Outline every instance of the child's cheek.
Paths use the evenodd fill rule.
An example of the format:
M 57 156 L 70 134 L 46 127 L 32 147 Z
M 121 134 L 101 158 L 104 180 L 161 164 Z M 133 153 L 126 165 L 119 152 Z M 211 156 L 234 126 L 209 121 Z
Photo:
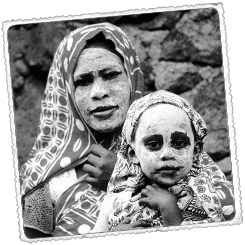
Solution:
M 150 178 L 152 174 L 155 170 L 158 162 L 157 160 L 157 156 L 158 156 L 156 152 L 150 152 L 149 154 L 149 151 L 143 151 L 139 150 L 138 154 L 140 154 L 137 156 L 140 156 L 139 159 L 142 170 L 146 175 Z
M 178 165 L 178 166 L 183 167 L 181 170 L 181 177 L 182 177 L 186 176 L 189 172 L 190 168 L 191 168 L 192 164 L 193 155 L 191 151 L 191 147 L 187 147 L 189 148 L 179 149 L 181 150 L 175 150 L 175 155 L 176 161 Z

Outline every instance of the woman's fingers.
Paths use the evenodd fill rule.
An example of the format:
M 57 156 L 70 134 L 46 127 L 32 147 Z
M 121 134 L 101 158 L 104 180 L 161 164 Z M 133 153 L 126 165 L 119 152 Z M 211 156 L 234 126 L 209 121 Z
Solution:
M 148 195 L 148 190 L 144 189 L 141 191 L 141 197 L 147 197 Z
M 91 153 L 92 154 L 89 154 L 87 158 L 87 162 L 91 163 L 89 164 L 97 168 L 101 165 L 100 164 L 101 158 Z
M 95 167 L 89 164 L 85 164 L 83 167 L 83 171 L 88 174 L 89 174 L 90 177 L 92 177 L 96 178 L 99 174 L 99 170 Z
M 152 185 L 148 185 L 144 188 L 149 191 L 153 191 L 156 187 L 153 187 Z
M 90 146 L 88 150 L 87 154 L 91 154 L 91 153 L 99 157 L 101 157 L 107 154 L 108 150 L 103 147 L 99 145 L 94 144 Z
M 86 182 L 91 185 L 96 186 L 98 186 L 98 180 L 96 178 L 89 176 L 86 178 Z

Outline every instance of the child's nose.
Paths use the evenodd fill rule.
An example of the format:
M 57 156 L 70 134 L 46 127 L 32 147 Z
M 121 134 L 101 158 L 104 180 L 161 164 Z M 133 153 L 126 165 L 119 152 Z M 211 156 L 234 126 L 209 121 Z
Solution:
M 175 159 L 175 156 L 171 148 L 167 146 L 166 146 L 162 148 L 162 151 L 160 155 L 160 159 L 163 161 L 171 160 Z

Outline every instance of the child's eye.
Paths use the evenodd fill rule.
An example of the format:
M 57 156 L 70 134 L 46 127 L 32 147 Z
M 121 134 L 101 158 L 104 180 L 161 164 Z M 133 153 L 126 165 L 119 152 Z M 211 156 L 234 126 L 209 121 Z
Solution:
M 172 147 L 176 149 L 178 149 L 185 148 L 188 144 L 189 143 L 184 140 L 173 140 L 171 143 Z
M 148 141 L 150 142 L 146 142 L 145 145 L 148 150 L 153 151 L 157 151 L 161 149 L 162 147 L 162 142 L 156 141 Z

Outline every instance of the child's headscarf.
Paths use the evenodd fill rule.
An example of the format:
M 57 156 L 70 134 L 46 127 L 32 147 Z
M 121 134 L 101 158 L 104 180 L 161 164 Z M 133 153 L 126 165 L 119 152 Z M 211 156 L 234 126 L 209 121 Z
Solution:
M 38 229 L 48 234 L 52 228 L 52 222 L 53 216 L 49 222 L 49 216 L 52 216 L 53 206 L 47 206 L 47 192 L 43 193 L 40 188 L 52 178 L 78 165 L 86 155 L 86 152 L 90 145 L 97 143 L 93 135 L 84 121 L 76 105 L 74 96 L 75 92 L 73 77 L 73 73 L 77 63 L 81 51 L 86 47 L 86 43 L 99 34 L 103 34 L 104 38 L 113 42 L 115 49 L 115 53 L 118 53 L 123 60 L 123 64 L 127 74 L 131 89 L 131 102 L 140 97 L 142 92 L 143 84 L 143 75 L 140 66 L 140 62 L 135 50 L 127 36 L 120 28 L 108 23 L 102 23 L 98 24 L 90 25 L 75 30 L 65 37 L 59 46 L 54 56 L 53 62 L 49 72 L 45 93 L 42 102 L 38 136 L 34 146 L 31 152 L 29 160 L 23 166 L 20 173 L 21 191 L 24 203 L 24 223 L 28 223 L 28 226 Z M 117 132 L 109 138 L 105 140 L 103 146 L 108 149 L 117 152 L 121 132 Z M 27 213 L 28 208 L 30 209 Z
M 139 163 L 132 162 L 128 156 L 129 151 L 132 146 L 134 132 L 138 124 L 141 114 L 148 108 L 153 105 L 160 103 L 170 104 L 181 108 L 188 116 L 195 131 L 194 135 L 195 143 L 193 158 L 193 164 L 188 175 L 179 181 L 176 185 L 169 188 L 178 198 L 178 205 L 183 214 L 184 221 L 213 222 L 221 221 L 223 218 L 219 200 L 213 187 L 211 186 L 209 176 L 202 171 L 203 151 L 203 146 L 207 133 L 207 129 L 205 123 L 201 117 L 187 101 L 177 95 L 161 90 L 160 90 L 135 101 L 129 108 L 125 123 L 123 127 L 122 136 L 121 148 L 118 154 L 118 159 L 109 183 L 108 188 L 109 192 L 114 193 L 120 193 L 117 199 L 114 203 L 114 209 L 109 218 L 109 230 L 118 225 L 125 217 L 131 217 L 133 222 L 139 219 L 143 219 L 151 221 L 153 226 L 161 226 L 161 218 L 159 213 L 146 207 L 139 207 L 138 202 L 140 196 L 139 192 L 146 185 L 146 178 Z

